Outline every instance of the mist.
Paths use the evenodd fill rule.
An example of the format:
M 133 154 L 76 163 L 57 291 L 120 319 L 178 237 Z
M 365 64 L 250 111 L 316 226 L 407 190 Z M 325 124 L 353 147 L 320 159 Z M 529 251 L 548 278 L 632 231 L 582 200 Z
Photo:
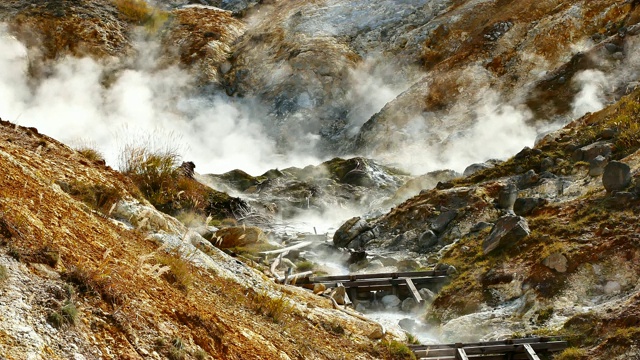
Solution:
M 108 165 L 116 168 L 121 150 L 132 141 L 153 138 L 153 143 L 179 150 L 183 160 L 195 162 L 198 173 L 220 173 L 239 168 L 249 173 L 260 174 L 269 169 L 292 166 L 303 166 L 321 161 L 312 155 L 277 152 L 275 141 L 267 136 L 263 123 L 258 116 L 261 107 L 249 101 L 229 98 L 225 95 L 211 96 L 194 95 L 191 91 L 195 81 L 189 73 L 176 67 L 157 70 L 153 63 L 158 48 L 149 43 L 138 43 L 140 58 L 124 60 L 131 63 L 124 66 L 114 59 L 98 61 L 88 58 L 67 57 L 53 65 L 50 76 L 33 83 L 27 73 L 29 62 L 27 49 L 0 27 L 0 66 L 3 70 L 0 76 L 0 117 L 20 125 L 34 127 L 43 133 L 69 144 L 90 144 L 103 154 Z M 118 71 L 111 70 L 119 67 L 125 69 Z

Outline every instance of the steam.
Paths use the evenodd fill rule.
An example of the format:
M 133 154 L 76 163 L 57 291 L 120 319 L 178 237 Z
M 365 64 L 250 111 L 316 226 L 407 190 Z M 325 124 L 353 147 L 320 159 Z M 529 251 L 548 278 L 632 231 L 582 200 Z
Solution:
M 188 73 L 176 67 L 155 70 L 152 59 L 156 53 L 153 44 L 140 43 L 139 58 L 117 73 L 110 69 L 123 66 L 114 60 L 98 61 L 88 58 L 65 58 L 54 65 L 49 76 L 31 86 L 27 73 L 28 63 L 27 48 L 0 28 L 0 66 L 3 70 L 0 76 L 0 116 L 18 124 L 37 127 L 41 132 L 67 143 L 93 143 L 105 156 L 107 164 L 116 167 L 123 142 L 140 136 L 144 138 L 153 137 L 155 142 L 168 144 L 172 147 L 184 149 L 183 160 L 194 161 L 199 173 L 219 173 L 239 168 L 256 175 L 272 168 L 304 165 L 320 161 L 312 156 L 278 153 L 275 142 L 267 136 L 263 125 L 255 115 L 261 111 L 258 106 L 247 101 L 231 100 L 226 97 L 192 95 L 193 79 Z
M 593 112 L 601 110 L 605 106 L 604 101 L 604 89 L 609 86 L 609 81 L 604 73 L 598 70 L 585 70 L 576 75 L 574 79 L 579 85 L 581 89 L 572 103 L 572 113 L 574 118 L 578 118 L 589 112 Z
M 390 69 L 376 64 L 372 61 L 366 61 L 358 67 L 350 71 L 351 88 L 348 95 L 353 106 L 349 120 L 350 127 L 349 136 L 355 136 L 365 122 L 372 116 L 379 111 L 389 102 L 396 98 L 400 93 L 410 86 L 402 81 L 398 82 L 397 75 L 397 69 Z

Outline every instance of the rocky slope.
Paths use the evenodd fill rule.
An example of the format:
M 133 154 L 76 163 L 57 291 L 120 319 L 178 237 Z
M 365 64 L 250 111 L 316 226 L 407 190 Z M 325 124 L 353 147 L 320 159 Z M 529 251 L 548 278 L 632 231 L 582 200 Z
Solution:
M 558 131 L 547 135 L 532 149 L 526 148 L 507 161 L 469 175 L 445 182 L 410 199 L 383 215 L 356 227 L 354 221 L 346 222 L 334 237 L 334 242 L 376 253 L 408 248 L 413 258 L 425 263 L 437 263 L 452 270 L 453 281 L 439 293 L 425 316 L 445 340 L 459 341 L 507 337 L 517 334 L 560 335 L 567 337 L 572 345 L 587 349 L 586 358 L 621 359 L 638 354 L 638 297 L 640 293 L 639 239 L 637 225 L 640 206 L 640 144 L 638 136 L 638 117 L 640 113 L 640 91 L 636 90 L 602 111 L 584 116 Z M 349 243 L 340 242 L 347 234 L 351 237 Z
M 0 352 L 5 359 L 148 359 L 227 358 L 231 359 L 352 358 L 372 359 L 393 356 L 384 343 L 375 343 L 369 339 L 380 327 L 332 308 L 330 302 L 297 288 L 279 286 L 259 271 L 226 255 L 176 220 L 153 209 L 127 177 L 37 132 L 3 121 L 0 125 L 0 164 L 3 174 L 0 184 L 0 334 Z
M 319 219 L 357 215 L 338 230 L 336 245 L 411 260 L 413 267 L 439 264 L 453 275 L 452 283 L 441 291 L 426 315 L 442 340 L 496 338 L 525 334 L 563 334 L 589 358 L 627 358 L 638 354 L 638 139 L 639 98 L 637 49 L 640 36 L 638 1 L 618 0 L 576 1 L 377 1 L 129 0 L 8 0 L 0 3 L 0 46 L 9 48 L 0 57 L 0 104 L 16 123 L 32 106 L 40 109 L 38 120 L 49 129 L 62 102 L 86 102 L 99 108 L 73 111 L 75 123 L 56 129 L 61 137 L 98 128 L 103 141 L 119 118 L 185 129 L 203 159 L 245 150 L 262 163 L 276 156 L 291 161 L 310 155 L 335 159 L 307 168 L 281 167 L 257 176 L 243 172 L 244 162 L 226 174 L 199 176 L 188 163 L 158 187 L 145 187 L 146 173 L 114 171 L 89 153 L 79 153 L 37 131 L 4 122 L 0 127 L 0 196 L 0 317 L 0 350 L 6 358 L 207 358 L 345 358 L 393 357 L 391 343 L 368 340 L 378 326 L 331 309 L 330 303 L 298 290 L 276 286 L 255 269 L 219 251 L 200 235 L 211 238 L 211 228 L 196 232 L 175 220 L 231 224 L 255 214 L 263 227 L 311 213 Z M 78 88 L 82 96 L 72 96 L 68 88 Z M 218 192 L 194 179 L 234 195 Z

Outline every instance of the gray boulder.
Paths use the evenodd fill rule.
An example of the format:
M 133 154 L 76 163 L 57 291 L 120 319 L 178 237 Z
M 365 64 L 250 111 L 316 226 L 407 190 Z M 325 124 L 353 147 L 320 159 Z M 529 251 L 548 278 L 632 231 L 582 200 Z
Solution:
M 502 245 L 515 243 L 521 240 L 530 234 L 530 231 L 526 219 L 520 216 L 510 215 L 505 215 L 497 221 L 488 237 L 483 241 L 483 253 L 487 254 Z
M 550 157 L 547 157 L 542 160 L 540 165 L 541 169 L 542 172 L 547 171 L 551 169 L 555 164 L 555 163 L 554 159 Z
M 601 155 L 599 155 L 593 159 L 589 162 L 590 166 L 589 171 L 589 175 L 593 177 L 601 176 L 604 173 L 604 169 L 607 164 L 607 162 L 606 158 Z
M 359 217 L 355 217 L 345 222 L 334 234 L 333 240 L 335 247 L 348 247 L 350 243 L 360 235 L 370 230 L 371 228 L 367 222 L 363 219 Z
M 626 164 L 622 162 L 616 161 L 612 161 L 608 163 L 604 169 L 602 181 L 605 188 L 608 192 L 620 191 L 626 188 L 631 182 L 631 176 L 630 167 Z
M 515 202 L 513 209 L 515 214 L 519 216 L 526 216 L 531 214 L 537 207 L 545 205 L 548 201 L 543 198 L 535 198 L 529 197 L 527 198 L 518 198 Z
M 401 303 L 401 300 L 395 295 L 385 295 L 381 300 L 382 304 L 384 305 L 385 309 L 391 309 L 400 307 Z
M 485 163 L 476 163 L 466 167 L 463 173 L 463 176 L 467 177 L 473 175 L 473 174 L 482 170 L 492 168 L 493 166 L 489 164 Z
M 511 210 L 513 209 L 515 203 L 518 196 L 518 190 L 514 183 L 509 183 L 501 189 L 498 195 L 498 207 L 502 209 Z
M 436 233 L 442 233 L 451 222 L 457 217 L 458 213 L 456 210 L 450 210 L 441 213 L 431 224 L 431 229 Z
M 418 303 L 412 298 L 410 297 L 402 301 L 401 306 L 401 310 L 404 312 L 410 312 L 414 310 L 418 305 Z
M 434 300 L 436 295 L 435 294 L 434 292 L 426 288 L 423 288 L 418 291 L 418 292 L 422 298 L 425 302 L 430 302 Z
M 599 155 L 605 158 L 609 158 L 611 154 L 611 143 L 604 141 L 601 141 L 594 143 L 575 150 L 572 156 L 572 161 L 586 161 L 588 162 L 594 159 Z
M 431 230 L 427 230 L 420 235 L 418 242 L 418 248 L 421 250 L 426 250 L 436 245 L 438 241 L 438 238 L 435 233 Z

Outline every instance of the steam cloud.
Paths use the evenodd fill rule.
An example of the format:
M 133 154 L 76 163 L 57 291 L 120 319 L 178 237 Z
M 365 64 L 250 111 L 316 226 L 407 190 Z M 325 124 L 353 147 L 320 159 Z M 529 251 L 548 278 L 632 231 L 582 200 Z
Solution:
M 199 173 L 220 173 L 239 167 L 250 173 L 259 174 L 271 168 L 287 166 L 301 166 L 319 161 L 313 157 L 278 153 L 274 142 L 266 136 L 263 126 L 253 115 L 260 110 L 254 105 L 226 98 L 194 96 L 188 92 L 193 80 L 189 74 L 175 67 L 155 71 L 150 60 L 154 50 L 151 44 L 141 44 L 140 59 L 130 68 L 116 74 L 116 79 L 108 86 L 103 85 L 112 65 L 87 58 L 65 58 L 53 66 L 52 75 L 31 86 L 27 75 L 28 61 L 27 48 L 0 28 L 0 66 L 3 70 L 0 75 L 0 116 L 18 124 L 37 127 L 41 132 L 68 143 L 91 143 L 104 154 L 109 165 L 117 167 L 120 148 L 133 138 L 152 138 L 155 144 L 165 143 L 172 147 L 184 149 L 183 158 L 195 162 Z

